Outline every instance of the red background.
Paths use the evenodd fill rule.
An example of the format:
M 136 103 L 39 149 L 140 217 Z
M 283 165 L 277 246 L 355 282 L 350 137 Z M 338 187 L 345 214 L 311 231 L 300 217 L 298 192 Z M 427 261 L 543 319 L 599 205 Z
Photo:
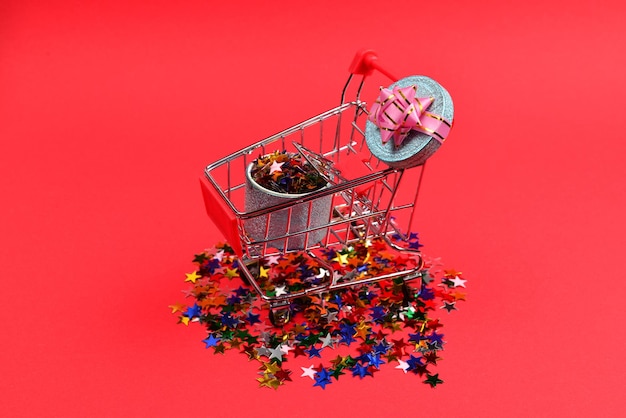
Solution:
M 0 215 L 1 338 L 0 415 L 5 416 L 473 416 L 618 416 L 624 414 L 624 269 L 624 127 L 626 13 L 622 2 L 574 1 L 519 2 L 485 1 L 410 2 L 365 0 L 255 5 L 240 1 L 213 5 L 204 1 L 111 3 L 2 1 L 0 7 L 0 181 L 3 199 Z M 447 345 L 437 370 L 446 382 L 434 390 L 390 367 L 363 381 L 347 378 L 323 391 L 300 378 L 276 391 L 256 388 L 256 365 L 237 353 L 214 356 L 199 341 L 206 336 L 200 327 L 178 325 L 166 306 L 182 299 L 184 273 L 192 270 L 191 257 L 222 238 L 205 214 L 197 181 L 204 164 L 335 105 L 354 51 L 362 47 L 375 48 L 387 66 L 399 75 L 424 74 L 436 78 L 452 93 L 456 109 L 455 128 L 445 145 L 429 163 L 421 197 L 419 231 L 427 252 L 464 273 L 468 281 L 468 302 L 444 320 Z

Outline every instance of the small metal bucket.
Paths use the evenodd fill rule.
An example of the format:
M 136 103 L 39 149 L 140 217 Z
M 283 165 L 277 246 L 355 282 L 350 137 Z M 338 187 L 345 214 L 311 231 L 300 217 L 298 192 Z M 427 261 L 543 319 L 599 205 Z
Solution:
M 324 240 L 328 228 L 316 229 L 308 233 L 308 238 L 304 230 L 315 228 L 328 224 L 332 205 L 333 195 L 321 197 L 264 215 L 249 219 L 245 221 L 245 230 L 249 238 L 254 241 L 268 240 L 267 245 L 284 251 L 286 242 L 286 250 L 301 250 Z M 249 164 L 246 171 L 245 211 L 250 212 L 301 198 L 310 194 L 289 194 L 276 192 L 262 187 L 252 179 L 251 172 L 253 164 Z M 293 235 L 288 238 L 274 239 L 279 237 L 283 237 L 287 234 Z M 309 218 L 309 207 L 312 209 Z M 288 212 L 291 211 L 291 218 Z

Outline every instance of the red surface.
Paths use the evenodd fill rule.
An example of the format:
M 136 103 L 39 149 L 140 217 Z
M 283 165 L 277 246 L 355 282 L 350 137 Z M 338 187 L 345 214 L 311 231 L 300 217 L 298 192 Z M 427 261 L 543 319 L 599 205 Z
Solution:
M 234 2 L 211 7 L 210 2 L 109 3 L 4 1 L 0 5 L 0 180 L 3 202 L 0 208 L 1 337 L 0 412 L 2 416 L 444 416 L 624 416 L 623 390 L 625 333 L 623 300 L 626 290 L 622 263 L 625 244 L 624 127 L 626 13 L 622 2 L 573 1 L 509 2 L 391 2 L 318 2 L 265 6 Z M 426 251 L 465 273 L 470 300 L 444 322 L 447 341 L 444 359 L 437 370 L 446 383 L 433 390 L 392 368 L 362 381 L 348 379 L 323 391 L 300 378 L 276 391 L 257 388 L 255 365 L 236 353 L 216 357 L 203 348 L 201 327 L 178 325 L 166 306 L 182 299 L 184 273 L 192 270 L 191 255 L 221 239 L 205 213 L 196 177 L 208 162 L 336 104 L 353 53 L 362 46 L 375 49 L 393 74 L 429 74 L 447 87 L 456 102 L 455 128 L 446 144 L 429 163 L 420 202 L 420 232 Z

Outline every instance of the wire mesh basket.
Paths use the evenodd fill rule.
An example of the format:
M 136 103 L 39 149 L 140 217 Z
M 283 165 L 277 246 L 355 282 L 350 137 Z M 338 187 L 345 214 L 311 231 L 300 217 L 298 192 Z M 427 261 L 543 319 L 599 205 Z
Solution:
M 391 167 L 380 161 L 369 151 L 365 139 L 365 124 L 368 114 L 366 103 L 359 98 L 366 77 L 374 68 L 394 78 L 378 66 L 374 52 L 366 51 L 355 57 L 347 83 L 342 92 L 340 105 L 235 152 L 208 165 L 200 179 L 208 213 L 239 257 L 242 274 L 261 297 L 268 302 L 278 323 L 288 320 L 290 301 L 309 294 L 317 294 L 385 279 L 413 280 L 420 277 L 419 272 L 423 264 L 418 250 L 402 244 L 411 227 L 425 165 L 409 169 Z M 326 186 L 308 193 L 287 195 L 266 190 L 255 183 L 250 174 L 251 167 L 255 159 L 278 151 L 300 156 L 325 179 Z M 383 240 L 390 250 L 410 256 L 416 260 L 413 268 L 381 274 L 355 274 L 351 271 L 338 274 L 324 256 L 358 243 L 368 243 L 372 240 Z M 262 261 L 287 255 L 296 254 L 314 260 L 318 279 L 299 290 L 285 293 L 267 292 L 264 283 Z M 345 98 L 346 92 L 357 82 L 356 97 L 348 102 Z

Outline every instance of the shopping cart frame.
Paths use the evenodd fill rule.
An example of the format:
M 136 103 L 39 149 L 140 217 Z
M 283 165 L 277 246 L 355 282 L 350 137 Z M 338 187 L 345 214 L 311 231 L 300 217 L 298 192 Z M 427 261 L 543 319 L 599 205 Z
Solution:
M 375 69 L 395 81 L 395 77 L 379 65 L 375 51 L 366 50 L 358 52 L 350 67 L 350 74 L 341 94 L 341 104 L 278 133 L 241 149 L 210 164 L 205 168 L 201 183 L 208 214 L 225 236 L 239 258 L 239 267 L 243 277 L 270 307 L 272 317 L 278 325 L 289 319 L 289 306 L 295 299 L 385 280 L 402 279 L 403 283 L 420 278 L 423 262 L 419 250 L 400 246 L 389 236 L 404 237 L 403 233 L 411 231 L 415 207 L 421 186 L 425 165 L 419 166 L 414 195 L 398 203 L 398 190 L 407 169 L 389 167 L 370 154 L 365 143 L 364 120 L 368 114 L 365 103 L 359 99 L 366 79 Z M 253 210 L 242 209 L 242 196 L 246 186 L 239 171 L 245 170 L 256 154 L 263 155 L 278 149 L 297 151 L 312 165 L 326 164 L 329 186 L 295 199 Z M 340 248 L 355 242 L 380 236 L 395 251 L 410 254 L 417 262 L 415 268 L 354 280 L 343 280 L 335 275 L 333 267 L 320 256 L 320 251 L 330 248 Z M 302 252 L 329 272 L 329 281 L 281 296 L 268 295 L 264 292 L 254 272 L 262 260 L 272 255 L 283 255 L 290 252 Z M 312 222 L 313 205 L 324 199 L 330 199 L 332 203 L 327 221 L 315 226 Z M 290 227 L 295 208 L 308 208 L 305 229 L 292 232 Z M 269 236 L 272 217 L 279 213 L 286 214 L 287 226 L 284 234 Z M 265 219 L 266 230 L 262 238 L 251 238 L 249 224 L 258 219 Z M 319 126 L 319 146 L 315 151 L 309 148 L 308 130 Z M 353 168 L 355 160 L 362 171 L 357 176 L 347 176 L 341 167 L 342 159 L 348 160 L 347 165 Z M 355 100 L 345 101 L 346 93 L 360 74 Z M 398 227 L 395 214 L 408 214 L 407 229 Z M 324 232 L 325 239 L 309 243 L 311 235 L 319 235 L 318 231 Z M 300 239 L 304 244 L 297 248 L 290 248 L 289 243 Z M 325 128 L 321 125 L 335 120 L 335 127 Z M 276 242 L 283 242 L 282 248 L 277 248 Z M 334 138 L 328 139 L 334 132 Z

